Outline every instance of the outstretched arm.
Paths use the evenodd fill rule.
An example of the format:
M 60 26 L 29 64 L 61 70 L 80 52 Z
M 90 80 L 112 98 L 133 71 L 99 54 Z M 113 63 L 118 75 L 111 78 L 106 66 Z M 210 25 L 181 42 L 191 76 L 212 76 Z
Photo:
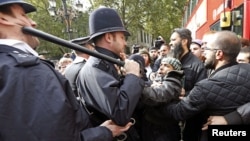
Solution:
M 155 82 L 149 87 L 145 87 L 143 91 L 143 93 L 141 99 L 143 103 L 149 106 L 156 106 L 163 103 L 169 103 L 170 101 L 177 100 L 180 95 L 182 86 L 181 84 L 181 80 L 182 74 L 183 73 L 175 72 L 174 71 L 170 73 L 174 75 L 168 75 L 165 77 L 164 77 L 162 82 Z
M 202 130 L 207 130 L 209 124 L 210 125 L 227 125 L 244 124 L 250 124 L 250 102 L 247 103 L 237 108 L 238 109 L 234 111 L 223 116 L 210 116 L 208 119 L 206 124 L 204 124 Z

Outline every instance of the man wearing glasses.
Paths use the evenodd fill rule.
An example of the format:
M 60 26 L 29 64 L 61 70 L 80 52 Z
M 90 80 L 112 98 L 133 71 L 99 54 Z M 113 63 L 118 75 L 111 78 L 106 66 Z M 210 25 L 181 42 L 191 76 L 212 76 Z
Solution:
M 250 89 L 250 80 L 249 82 L 250 75 L 249 71 L 250 65 L 242 63 L 240 64 L 236 62 L 236 58 L 239 52 L 241 47 L 241 43 L 239 39 L 236 34 L 230 31 L 219 31 L 214 34 L 211 39 L 204 48 L 204 54 L 206 58 L 204 64 L 206 68 L 215 70 L 210 76 L 210 77 L 201 81 L 196 84 L 187 97 L 185 97 L 177 103 L 170 104 L 162 109 L 162 113 L 163 113 L 169 117 L 178 120 L 185 120 L 202 113 L 205 124 L 208 115 L 224 115 L 234 111 L 238 107 L 250 101 L 250 97 L 249 93 Z M 206 131 L 203 131 L 201 135 L 199 140 L 207 140 Z

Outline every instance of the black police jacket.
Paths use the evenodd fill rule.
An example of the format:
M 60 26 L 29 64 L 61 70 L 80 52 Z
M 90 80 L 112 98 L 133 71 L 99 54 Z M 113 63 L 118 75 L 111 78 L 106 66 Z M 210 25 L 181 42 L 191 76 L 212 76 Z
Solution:
M 89 141 L 112 140 L 112 133 L 107 128 L 103 127 L 90 128 L 91 126 L 87 114 L 76 100 L 74 95 L 67 80 L 52 67 L 48 62 L 42 61 L 37 57 L 26 53 L 18 49 L 4 45 L 0 45 L 0 125 L 0 141 L 15 141 L 19 140 L 26 141 Z
M 77 84 L 80 93 L 83 97 L 86 103 L 86 105 L 92 109 L 91 111 L 97 111 L 94 113 L 102 114 L 104 118 L 111 119 L 117 124 L 123 126 L 129 122 L 132 115 L 139 99 L 141 95 L 144 85 L 144 81 L 140 78 L 135 75 L 131 74 L 127 74 L 123 79 L 119 74 L 113 63 L 100 59 L 91 56 L 81 70 L 78 77 Z M 109 56 L 115 58 L 119 59 L 115 54 L 110 51 L 96 46 L 96 50 L 101 53 Z

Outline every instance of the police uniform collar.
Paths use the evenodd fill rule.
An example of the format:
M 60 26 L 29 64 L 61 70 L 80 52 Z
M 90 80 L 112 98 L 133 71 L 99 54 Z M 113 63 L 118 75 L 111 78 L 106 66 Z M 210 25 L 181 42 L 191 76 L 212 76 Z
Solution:
M 0 39 L 0 43 L 5 45 L 13 47 L 21 50 L 27 53 L 31 54 L 35 56 L 38 56 L 38 53 L 34 50 L 26 43 L 25 42 L 13 39 Z
M 122 59 L 120 57 L 111 51 L 101 47 L 95 46 L 95 49 L 96 51 L 109 56 L 116 59 Z

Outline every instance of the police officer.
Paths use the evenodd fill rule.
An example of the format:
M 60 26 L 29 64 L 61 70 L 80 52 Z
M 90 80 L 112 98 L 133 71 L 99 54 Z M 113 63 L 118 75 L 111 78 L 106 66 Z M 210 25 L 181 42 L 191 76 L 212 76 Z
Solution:
M 32 27 L 36 27 L 36 23 L 25 14 L 36 11 L 36 8 L 32 5 L 21 0 L 1 0 L 0 5 L 0 89 L 0 141 L 15 141 L 19 140 L 26 141 L 78 141 L 82 140 L 86 141 L 101 140 L 112 140 L 113 136 L 116 136 L 127 130 L 131 126 L 131 122 L 124 127 L 117 126 L 110 120 L 106 121 L 100 126 L 93 128 L 91 128 L 88 115 L 76 100 L 68 82 L 62 75 L 55 71 L 54 66 L 49 62 L 39 59 L 38 55 L 35 49 L 39 44 L 39 40 L 34 36 L 23 33 L 21 29 L 23 26 Z
M 89 54 L 84 53 L 76 50 L 74 50 L 75 58 L 73 62 L 68 66 L 66 67 L 64 75 L 68 80 L 72 88 L 72 89 L 76 96 L 78 96 L 77 88 L 76 85 L 76 81 L 81 68 L 83 67 L 89 57 Z M 86 37 L 82 37 L 71 40 L 71 42 L 78 44 L 87 49 L 92 50 L 93 50 L 93 46 L 89 43 L 88 42 L 89 38 L 88 36 Z
M 127 124 L 130 120 L 142 92 L 144 85 L 144 81 L 140 77 L 140 69 L 139 64 L 132 60 L 125 60 L 124 70 L 126 75 L 125 76 L 121 76 L 117 67 L 113 64 L 104 60 L 96 58 L 91 56 L 81 70 L 79 74 L 77 84 L 80 92 L 85 100 L 88 109 L 92 112 L 91 116 L 92 124 L 97 125 L 107 119 L 111 119 L 113 121 L 117 124 L 123 126 Z M 102 7 L 97 9 L 92 12 L 89 18 L 90 35 L 90 39 L 95 45 L 95 50 L 100 53 L 104 54 L 117 59 L 121 59 L 120 55 L 124 54 L 124 50 L 126 46 L 126 36 L 130 35 L 128 31 L 125 28 L 118 14 L 113 8 Z M 127 140 L 139 140 L 139 137 L 133 129 L 135 128 L 130 128 L 127 134 L 126 132 Z

